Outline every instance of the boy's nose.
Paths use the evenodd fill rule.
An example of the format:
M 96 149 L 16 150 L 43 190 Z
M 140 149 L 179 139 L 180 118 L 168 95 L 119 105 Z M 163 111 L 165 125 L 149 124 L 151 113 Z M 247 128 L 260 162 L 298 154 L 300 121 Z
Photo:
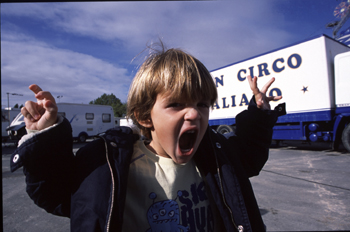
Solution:
M 200 115 L 197 109 L 192 107 L 188 109 L 185 115 L 185 120 L 194 120 L 200 118 Z

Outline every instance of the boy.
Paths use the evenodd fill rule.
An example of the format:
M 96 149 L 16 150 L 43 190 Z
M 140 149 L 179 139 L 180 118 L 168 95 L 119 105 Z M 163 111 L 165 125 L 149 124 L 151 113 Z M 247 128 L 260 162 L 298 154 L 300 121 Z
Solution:
M 270 80 L 260 91 L 257 87 L 257 78 L 247 78 L 254 95 L 249 109 L 236 116 L 237 127 L 236 134 L 230 134 L 225 137 L 208 128 L 209 112 L 217 97 L 216 87 L 208 71 L 200 61 L 178 49 L 163 50 L 150 55 L 140 68 L 133 81 L 128 96 L 128 116 L 148 140 L 142 140 L 127 127 L 119 127 L 109 130 L 98 139 L 88 144 L 77 152 L 76 157 L 72 153 L 72 139 L 70 123 L 65 119 L 57 116 L 57 107 L 51 94 L 34 85 L 29 87 L 35 94 L 37 102 L 27 102 L 21 111 L 25 118 L 26 126 L 30 133 L 21 140 L 11 162 L 12 172 L 22 166 L 26 176 L 27 192 L 37 205 L 54 214 L 71 217 L 71 231 L 246 231 L 261 231 L 265 228 L 248 178 L 259 173 L 267 159 L 272 135 L 272 128 L 279 114 L 285 111 L 270 111 L 269 100 L 278 100 L 282 97 L 266 97 L 265 93 L 274 80 Z

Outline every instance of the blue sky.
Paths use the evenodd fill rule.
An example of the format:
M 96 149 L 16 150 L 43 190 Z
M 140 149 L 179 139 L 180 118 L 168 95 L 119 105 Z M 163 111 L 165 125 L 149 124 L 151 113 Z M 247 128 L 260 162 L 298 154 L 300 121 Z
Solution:
M 7 92 L 21 94 L 25 96 L 10 96 L 10 105 L 23 104 L 27 100 L 35 100 L 28 86 L 35 83 L 55 96 L 64 96 L 56 102 L 88 103 L 105 93 L 112 93 L 125 102 L 131 81 L 147 52 L 138 55 L 150 42 L 157 42 L 159 37 L 169 47 L 181 48 L 198 58 L 211 70 L 282 47 L 322 34 L 332 36 L 332 29 L 326 29 L 325 25 L 332 21 L 339 20 L 333 14 L 334 9 L 344 0 L 234 0 L 230 1 L 190 1 L 140 2 L 71 2 L 49 3 L 1 3 L 1 107 L 7 107 Z M 350 27 L 349 20 L 341 29 Z

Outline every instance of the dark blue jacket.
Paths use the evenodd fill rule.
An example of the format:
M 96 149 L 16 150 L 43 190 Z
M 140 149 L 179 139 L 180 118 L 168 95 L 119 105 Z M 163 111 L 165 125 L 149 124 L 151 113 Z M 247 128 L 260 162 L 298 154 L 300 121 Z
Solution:
M 36 204 L 50 213 L 71 218 L 71 231 L 121 231 L 123 219 L 123 213 L 126 194 L 127 179 L 134 143 L 138 138 L 129 127 L 118 127 L 107 131 L 101 138 L 89 143 L 80 149 L 75 156 L 72 152 L 72 137 L 70 123 L 66 120 L 52 128 L 34 136 L 19 146 L 12 156 L 11 163 L 11 170 L 14 171 L 23 166 L 23 171 L 26 176 L 27 192 Z M 235 231 L 242 227 L 247 231 L 264 231 L 265 229 L 249 179 L 250 176 L 258 175 L 268 158 L 268 152 L 272 136 L 272 128 L 278 116 L 285 113 L 284 106 L 279 106 L 273 111 L 265 111 L 257 109 L 255 105 L 250 105 L 248 109 L 236 116 L 236 133 L 227 134 L 224 136 L 215 132 L 208 127 L 207 131 L 194 157 L 196 163 L 199 169 L 204 176 L 208 187 L 215 200 L 215 204 L 222 219 L 221 223 L 225 226 L 226 231 Z

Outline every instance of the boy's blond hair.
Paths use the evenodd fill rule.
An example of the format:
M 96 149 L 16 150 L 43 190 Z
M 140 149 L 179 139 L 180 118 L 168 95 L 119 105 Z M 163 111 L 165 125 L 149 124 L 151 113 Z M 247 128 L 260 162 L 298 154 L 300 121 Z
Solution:
M 206 100 L 210 100 L 210 106 L 213 106 L 217 98 L 217 92 L 215 84 L 208 70 L 199 60 L 179 49 L 172 49 L 166 50 L 161 43 L 161 51 L 154 51 L 144 62 L 136 74 L 131 85 L 128 96 L 127 105 L 127 118 L 132 119 L 133 123 L 141 130 L 141 134 L 152 140 L 150 128 L 146 128 L 139 124 L 138 121 L 145 121 L 151 119 L 151 111 L 155 103 L 158 94 L 168 94 L 173 99 Z

